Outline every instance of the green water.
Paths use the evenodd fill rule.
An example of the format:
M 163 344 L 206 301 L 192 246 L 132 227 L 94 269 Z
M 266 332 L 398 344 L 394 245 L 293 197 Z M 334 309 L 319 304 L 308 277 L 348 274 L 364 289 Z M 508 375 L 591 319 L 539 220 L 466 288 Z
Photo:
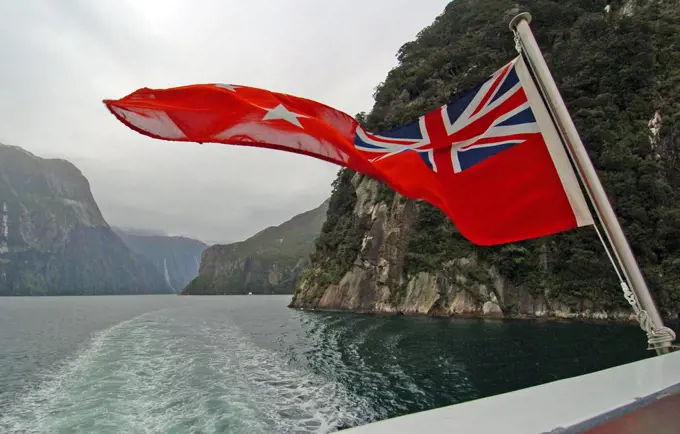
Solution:
M 328 432 L 344 427 L 461 402 L 598 370 L 648 357 L 644 335 L 635 325 L 556 322 L 366 316 L 349 314 L 297 311 L 286 308 L 289 296 L 216 297 L 124 296 L 114 297 L 0 298 L 0 433 L 257 433 Z

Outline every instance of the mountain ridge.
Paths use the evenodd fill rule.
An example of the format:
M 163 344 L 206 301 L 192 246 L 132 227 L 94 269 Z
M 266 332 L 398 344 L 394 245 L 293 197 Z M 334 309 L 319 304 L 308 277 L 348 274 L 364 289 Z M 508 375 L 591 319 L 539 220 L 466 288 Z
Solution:
M 214 245 L 206 249 L 203 254 L 198 275 L 180 292 L 184 295 L 217 294 L 246 294 L 250 292 L 257 294 L 292 293 L 301 272 L 308 260 L 308 256 L 314 247 L 314 242 L 326 217 L 328 201 L 324 202 L 316 208 L 297 215 L 277 226 L 270 226 L 258 232 L 245 240 L 224 245 Z
M 164 278 L 166 283 L 178 294 L 198 273 L 202 253 L 209 246 L 201 241 L 184 236 L 149 235 L 132 234 L 115 226 L 113 230 L 133 252 L 148 259 Z
M 7 252 L 0 254 L 0 295 L 75 295 L 168 293 L 169 289 L 155 269 L 132 253 L 106 222 L 91 192 L 89 182 L 79 169 L 67 160 L 58 158 L 44 159 L 18 146 L 0 144 L 0 200 L 7 208 Z

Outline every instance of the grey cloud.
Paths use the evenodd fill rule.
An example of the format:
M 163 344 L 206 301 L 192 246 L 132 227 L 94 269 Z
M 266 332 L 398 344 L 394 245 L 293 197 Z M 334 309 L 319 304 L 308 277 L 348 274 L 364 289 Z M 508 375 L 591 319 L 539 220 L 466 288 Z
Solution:
M 393 0 L 322 2 L 315 0 L 252 0 L 244 1 L 198 0 L 191 2 L 176 0 L 61 0 L 0 1 L 0 142 L 21 146 L 41 156 L 66 158 L 76 164 L 90 181 L 94 195 L 107 221 L 112 225 L 150 229 L 212 241 L 237 241 L 320 204 L 329 194 L 338 167 L 306 157 L 274 151 L 227 146 L 155 141 L 127 129 L 108 113 L 100 100 L 121 97 L 141 87 L 160 88 L 194 83 L 221 82 L 256 86 L 315 99 L 351 114 L 372 108 L 373 89 L 396 64 L 395 52 L 445 9 L 446 0 Z

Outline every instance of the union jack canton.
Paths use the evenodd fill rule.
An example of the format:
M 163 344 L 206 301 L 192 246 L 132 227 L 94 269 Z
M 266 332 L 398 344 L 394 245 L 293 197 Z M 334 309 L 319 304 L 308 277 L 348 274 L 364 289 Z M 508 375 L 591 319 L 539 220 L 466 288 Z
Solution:
M 384 133 L 376 134 L 369 133 L 359 126 L 356 130 L 354 144 L 357 149 L 367 154 L 370 161 L 375 162 L 409 151 L 417 152 L 428 167 L 433 171 L 450 170 L 457 173 L 467 169 L 496 154 L 523 142 L 532 136 L 541 133 L 516 71 L 515 59 L 493 74 L 488 80 L 465 92 L 449 103 L 422 116 L 418 120 Z

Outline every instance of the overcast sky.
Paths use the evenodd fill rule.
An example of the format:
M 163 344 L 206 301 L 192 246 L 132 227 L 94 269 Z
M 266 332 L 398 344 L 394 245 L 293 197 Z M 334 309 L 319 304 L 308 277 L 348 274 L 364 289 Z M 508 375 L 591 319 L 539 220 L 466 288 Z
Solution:
M 312 158 L 277 151 L 212 144 L 175 143 L 153 140 L 130 130 L 112 117 L 100 100 L 122 97 L 141 87 L 161 88 L 199 83 L 225 82 L 260 87 L 320 101 L 351 114 L 372 109 L 374 88 L 396 64 L 395 54 L 401 45 L 412 39 L 444 10 L 448 0 L 120 0 L 9 0 L 0 2 L 0 142 L 20 146 L 40 156 L 65 158 L 74 163 L 89 180 L 96 200 L 110 225 L 162 231 L 169 234 L 190 236 L 209 242 L 226 242 L 244 239 L 265 227 L 282 222 L 325 201 L 338 167 Z

